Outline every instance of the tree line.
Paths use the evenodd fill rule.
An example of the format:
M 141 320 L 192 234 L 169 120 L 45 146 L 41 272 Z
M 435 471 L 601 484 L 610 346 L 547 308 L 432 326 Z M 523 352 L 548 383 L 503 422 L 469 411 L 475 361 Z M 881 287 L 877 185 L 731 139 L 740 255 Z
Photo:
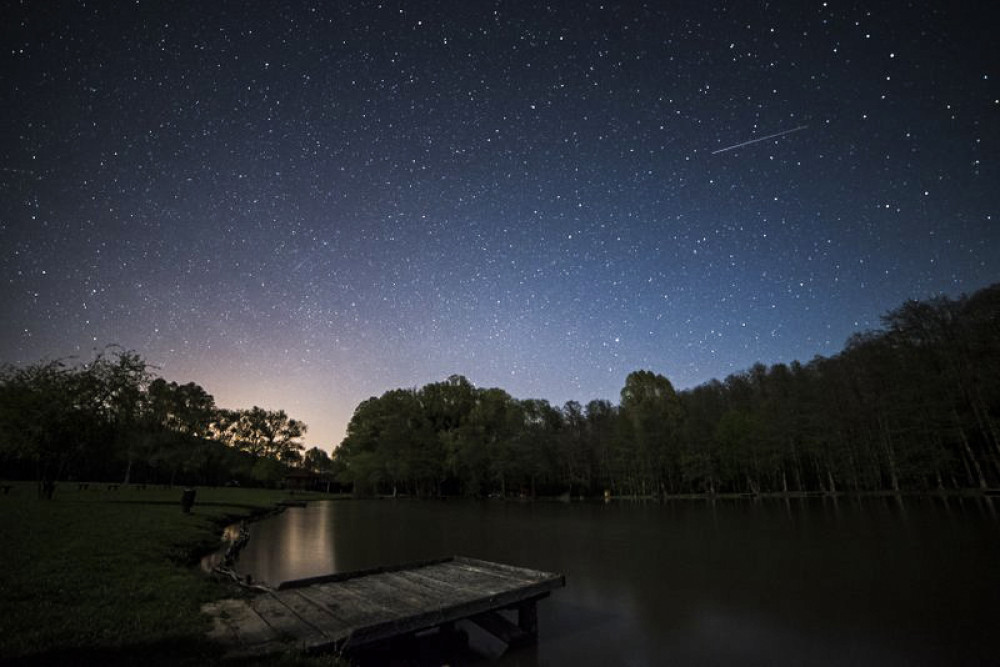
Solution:
M 328 471 L 331 464 L 328 455 L 317 447 L 305 452 L 300 440 L 307 427 L 281 410 L 273 411 L 257 408 L 233 410 L 217 408 L 213 397 L 196 383 L 178 384 L 156 376 L 151 366 L 137 353 L 109 347 L 84 364 L 65 360 L 45 361 L 23 367 L 3 366 L 0 370 L 0 478 L 36 479 L 51 490 L 53 480 L 112 481 L 121 483 L 204 484 L 246 483 L 269 484 L 278 483 L 293 466 Z
M 635 371 L 626 378 L 618 406 L 604 400 L 554 406 L 543 400 L 517 400 L 500 388 L 478 389 L 460 375 L 416 389 L 396 389 L 360 403 L 333 458 L 341 478 L 361 493 L 405 493 L 417 495 L 592 495 L 604 493 L 629 496 L 700 493 L 900 492 L 1000 487 L 1000 284 L 968 296 L 909 301 L 884 316 L 879 329 L 853 335 L 839 354 L 803 362 L 757 366 L 679 393 L 665 376 L 648 371 Z

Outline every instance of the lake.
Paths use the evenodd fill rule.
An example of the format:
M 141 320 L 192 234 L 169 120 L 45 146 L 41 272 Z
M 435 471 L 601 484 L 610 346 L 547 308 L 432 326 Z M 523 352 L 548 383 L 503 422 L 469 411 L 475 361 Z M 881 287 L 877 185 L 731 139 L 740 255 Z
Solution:
M 991 663 L 998 659 L 996 638 L 1000 615 L 1000 502 L 989 498 L 921 498 L 825 498 L 756 501 L 673 501 L 665 503 L 529 503 L 490 501 L 349 500 L 312 503 L 255 523 L 237 570 L 273 585 L 289 579 L 455 555 L 464 555 L 566 574 L 567 586 L 539 604 L 539 645 L 506 654 L 498 665 L 943 665 Z

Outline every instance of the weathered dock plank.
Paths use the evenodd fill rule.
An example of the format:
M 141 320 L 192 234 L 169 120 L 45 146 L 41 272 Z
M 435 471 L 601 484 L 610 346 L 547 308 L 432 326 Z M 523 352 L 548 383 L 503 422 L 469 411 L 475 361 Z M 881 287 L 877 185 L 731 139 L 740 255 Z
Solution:
M 432 586 L 419 579 L 415 573 L 402 571 L 383 575 L 387 583 L 402 594 L 412 598 L 445 606 L 472 599 L 468 594 L 464 596 L 438 586 Z
M 432 581 L 446 588 L 457 589 L 469 592 L 474 597 L 479 597 L 485 595 L 492 595 L 509 588 L 510 580 L 502 580 L 469 570 L 460 565 L 452 567 L 444 567 L 434 566 L 414 571 L 426 581 Z
M 346 625 L 342 620 L 323 607 L 294 592 L 280 596 L 280 601 L 305 623 L 315 628 L 322 637 L 329 640 L 335 640 Z
M 257 652 L 259 647 L 278 641 L 281 636 L 258 615 L 246 600 L 224 600 L 204 605 L 201 610 L 213 617 L 213 628 L 208 637 L 227 645 L 235 652 Z
M 537 632 L 536 602 L 565 584 L 564 576 L 525 568 L 460 557 L 285 582 L 276 589 L 247 600 L 226 600 L 205 605 L 202 610 L 215 619 L 210 638 L 225 644 L 232 654 L 265 654 L 292 647 L 307 651 L 350 650 L 469 618 L 507 641 L 533 639 Z M 494 613 L 505 608 L 518 610 L 518 628 Z
M 343 589 L 332 584 L 324 584 L 313 587 L 293 589 L 305 598 L 324 603 L 329 611 L 341 619 L 348 632 L 355 627 L 379 620 L 385 615 L 387 610 L 381 605 L 362 597 L 358 596 L 348 589 Z
M 249 605 L 260 617 L 278 636 L 280 640 L 288 642 L 299 648 L 305 649 L 315 645 L 324 643 L 328 638 L 313 625 L 305 620 L 302 616 L 295 614 L 282 597 L 266 594 L 249 599 Z

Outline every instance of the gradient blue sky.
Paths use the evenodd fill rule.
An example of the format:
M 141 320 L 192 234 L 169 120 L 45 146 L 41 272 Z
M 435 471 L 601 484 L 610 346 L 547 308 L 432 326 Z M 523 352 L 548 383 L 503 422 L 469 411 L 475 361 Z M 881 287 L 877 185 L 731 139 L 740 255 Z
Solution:
M 478 386 L 500 386 L 519 398 L 615 400 L 628 372 L 642 368 L 664 374 L 683 389 L 748 367 L 836 353 L 852 332 L 878 326 L 880 315 L 908 299 L 973 291 L 1000 278 L 1000 96 L 997 43 L 989 18 L 965 3 L 749 2 L 727 3 L 474 2 L 451 0 L 425 3 L 21 2 L 4 19 L 0 119 L 0 362 L 16 363 L 80 354 L 113 342 L 142 353 L 166 378 L 201 383 L 222 406 L 282 408 L 310 426 L 306 443 L 332 449 L 359 401 L 395 387 L 413 387 L 461 373 Z M 722 152 L 713 151 L 803 126 L 799 131 Z

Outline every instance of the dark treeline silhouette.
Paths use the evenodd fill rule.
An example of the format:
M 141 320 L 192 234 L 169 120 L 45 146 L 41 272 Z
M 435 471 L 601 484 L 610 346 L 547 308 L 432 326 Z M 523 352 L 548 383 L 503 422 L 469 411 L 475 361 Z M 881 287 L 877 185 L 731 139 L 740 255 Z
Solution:
M 290 418 L 282 411 L 217 409 L 212 396 L 194 382 L 181 385 L 155 376 L 146 362 L 137 353 L 109 348 L 85 364 L 51 360 L 24 367 L 0 367 L 0 477 L 11 479 L 37 479 L 44 493 L 50 497 L 54 480 L 104 481 L 121 483 L 204 484 L 244 483 L 271 484 L 281 481 L 290 466 L 307 465 L 314 469 L 329 469 L 331 464 L 327 454 L 317 449 L 302 454 L 303 447 L 298 440 L 305 432 L 305 424 Z
M 884 316 L 882 329 L 853 336 L 837 356 L 768 367 L 763 365 L 678 393 L 667 378 L 647 371 L 633 372 L 626 380 L 619 406 L 599 400 L 556 407 L 543 400 L 516 400 L 501 389 L 479 389 L 459 375 L 418 389 L 396 389 L 358 405 L 335 457 L 342 479 L 361 493 L 498 495 L 577 494 L 653 495 L 695 493 L 904 492 L 997 487 L 1000 480 L 1000 284 L 966 297 L 910 301 Z

